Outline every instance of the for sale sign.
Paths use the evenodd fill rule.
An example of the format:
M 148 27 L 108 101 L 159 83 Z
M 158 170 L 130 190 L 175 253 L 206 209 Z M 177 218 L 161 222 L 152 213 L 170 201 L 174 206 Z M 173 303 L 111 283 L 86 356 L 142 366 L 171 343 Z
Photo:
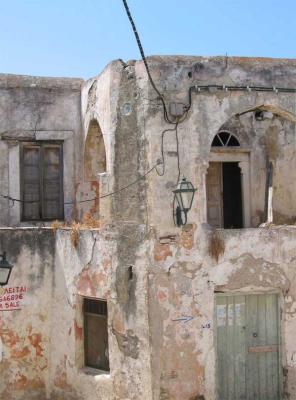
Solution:
M 19 310 L 21 309 L 24 302 L 25 297 L 27 293 L 27 287 L 25 286 L 18 286 L 14 287 L 8 287 L 0 288 L 0 311 L 10 311 Z

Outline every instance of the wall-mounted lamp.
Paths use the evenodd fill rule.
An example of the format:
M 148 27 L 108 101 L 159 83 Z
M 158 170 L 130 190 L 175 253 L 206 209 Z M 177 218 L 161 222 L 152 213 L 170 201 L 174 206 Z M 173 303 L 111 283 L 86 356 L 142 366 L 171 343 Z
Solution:
M 4 254 L 0 254 L 0 257 L 2 257 L 2 259 L 0 262 L 0 286 L 4 286 L 8 283 L 13 265 L 10 264 L 6 259 L 6 252 L 2 253 Z
M 177 206 L 174 212 L 174 219 L 177 226 L 185 225 L 187 222 L 187 214 L 191 208 L 193 201 L 194 195 L 196 190 L 193 186 L 191 182 L 184 177 L 178 184 L 177 188 L 173 192 L 175 196 L 175 200 L 177 200 Z

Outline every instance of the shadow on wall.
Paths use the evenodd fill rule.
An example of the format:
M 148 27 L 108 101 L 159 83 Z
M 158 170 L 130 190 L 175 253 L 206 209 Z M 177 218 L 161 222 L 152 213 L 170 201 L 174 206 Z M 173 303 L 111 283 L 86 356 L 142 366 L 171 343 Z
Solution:
M 84 178 L 86 182 L 94 181 L 98 181 L 98 174 L 106 172 L 106 152 L 105 147 L 104 140 L 101 129 L 98 122 L 94 118 L 90 123 L 85 144 L 84 159 Z
M 76 187 L 76 220 L 84 222 L 83 221 L 88 214 L 97 221 L 100 217 L 100 197 L 102 181 L 100 175 L 106 173 L 106 152 L 104 140 L 100 126 L 96 119 L 92 119 L 90 122 L 84 147 L 84 154 L 83 181 L 78 183 Z

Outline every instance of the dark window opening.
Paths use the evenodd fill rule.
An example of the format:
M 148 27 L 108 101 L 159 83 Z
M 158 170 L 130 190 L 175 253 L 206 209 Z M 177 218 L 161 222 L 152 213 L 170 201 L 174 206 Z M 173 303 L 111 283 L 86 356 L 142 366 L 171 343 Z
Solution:
M 64 214 L 63 199 L 63 164 L 62 143 L 50 142 L 31 142 L 22 144 L 21 151 L 21 158 L 20 162 L 21 178 L 22 217 L 22 221 L 63 219 Z
M 237 162 L 223 162 L 222 165 L 223 187 L 223 216 L 224 228 L 243 228 L 242 207 L 242 201 L 241 178 L 241 172 Z
M 230 133 L 226 131 L 221 131 L 217 133 L 217 134 L 214 138 L 211 145 L 213 147 L 238 147 L 241 145 L 240 144 L 236 137 Z
M 88 299 L 84 298 L 84 337 L 85 359 L 85 366 L 94 368 L 106 371 L 110 371 L 109 364 L 108 341 L 108 329 L 107 322 L 108 318 L 107 307 L 107 302 L 103 300 Z

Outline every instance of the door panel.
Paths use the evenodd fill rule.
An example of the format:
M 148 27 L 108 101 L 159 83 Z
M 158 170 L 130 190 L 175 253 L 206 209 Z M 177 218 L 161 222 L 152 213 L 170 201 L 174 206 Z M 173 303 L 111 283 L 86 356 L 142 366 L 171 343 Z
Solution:
M 235 295 L 231 296 L 217 295 L 216 300 L 217 367 L 218 400 L 280 400 L 279 359 L 279 339 L 278 328 L 279 324 L 278 313 L 278 296 L 274 294 L 261 295 Z
M 218 296 L 216 303 L 216 314 L 217 338 L 218 373 L 219 400 L 245 399 L 246 388 L 245 375 L 245 331 L 244 327 L 245 317 L 245 296 Z M 236 378 L 240 375 L 240 379 Z
M 222 170 L 220 162 L 210 162 L 206 179 L 207 199 L 207 212 L 208 222 L 211 226 L 216 227 L 223 227 L 222 220 L 223 222 L 222 211 Z

